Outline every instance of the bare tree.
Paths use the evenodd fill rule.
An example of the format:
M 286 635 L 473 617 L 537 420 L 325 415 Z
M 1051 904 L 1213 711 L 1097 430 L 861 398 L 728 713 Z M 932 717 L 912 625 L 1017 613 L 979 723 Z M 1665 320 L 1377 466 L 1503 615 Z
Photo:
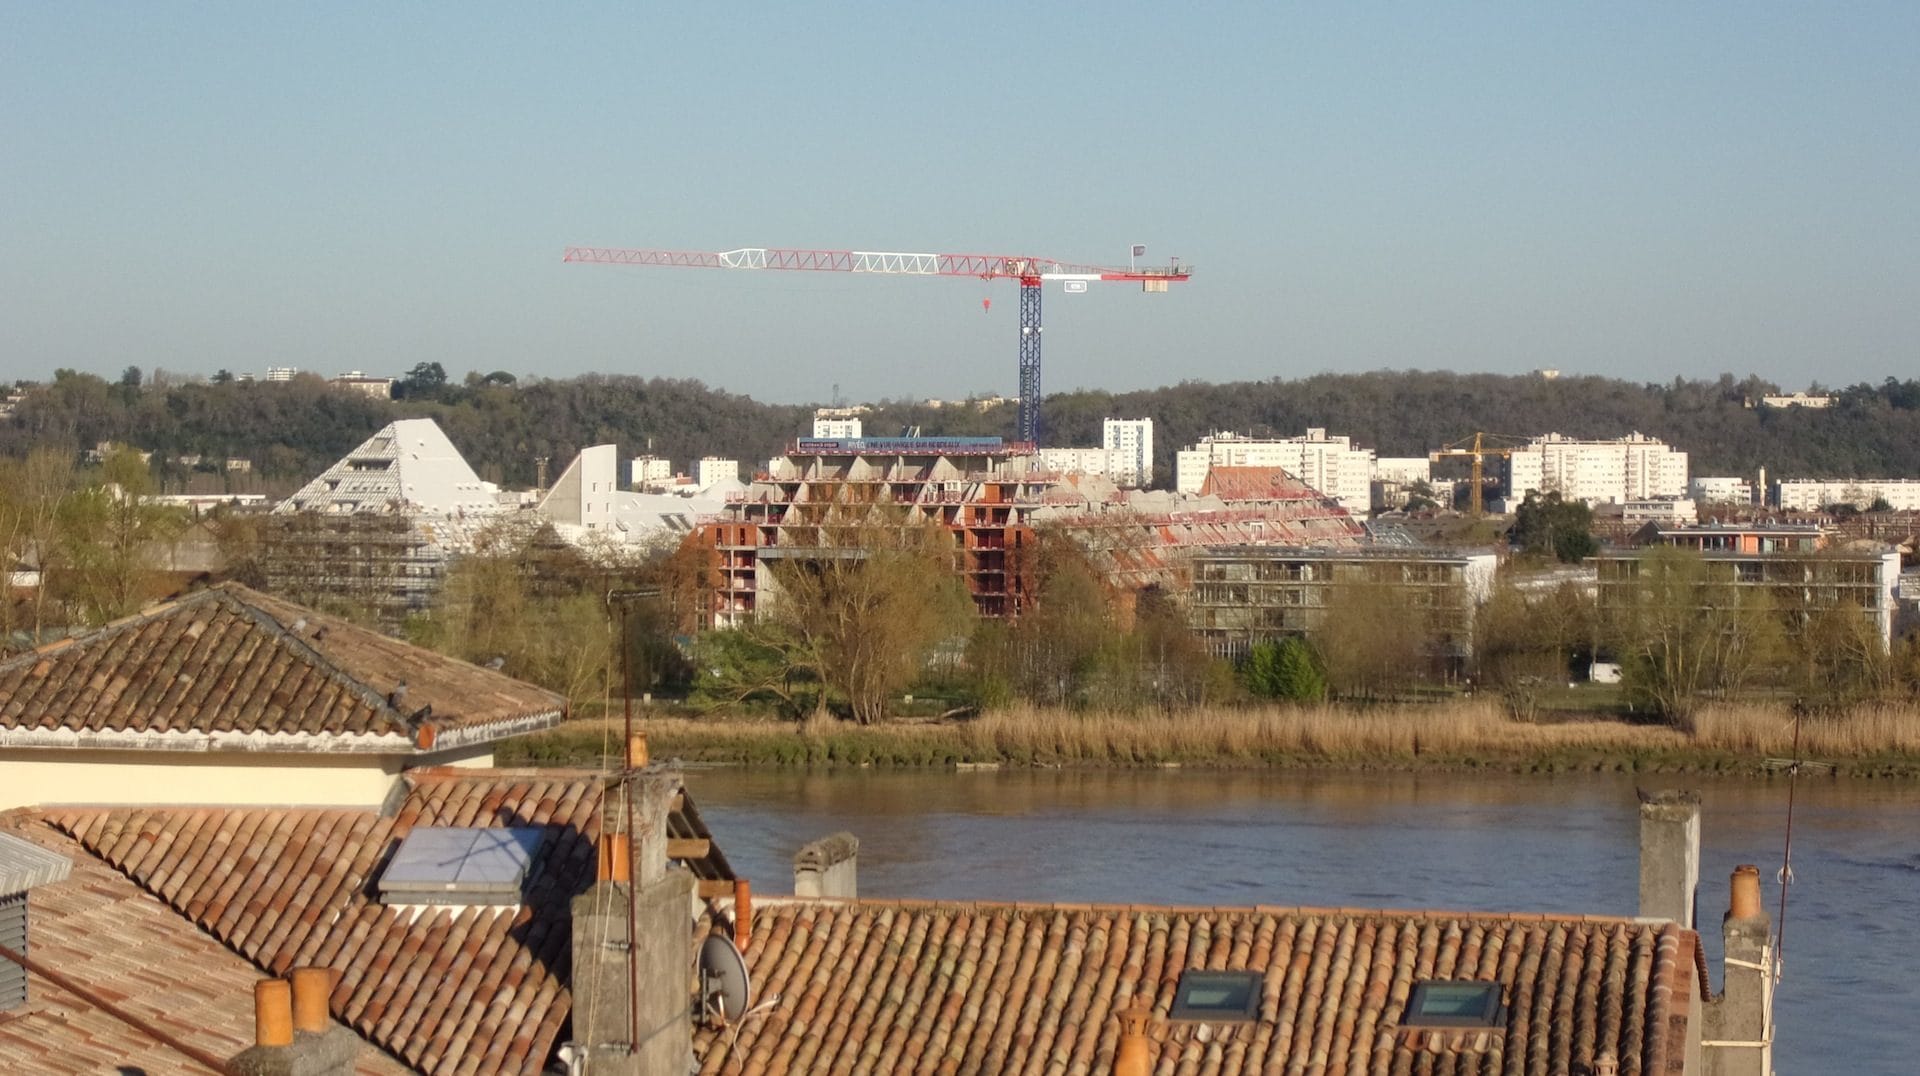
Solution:
M 855 720 L 866 725 L 886 716 L 889 699 L 921 675 L 935 646 L 965 635 L 973 606 L 953 565 L 952 535 L 935 525 L 909 520 L 877 507 L 851 520 L 821 528 L 814 545 L 782 547 L 783 556 L 773 560 L 777 592 L 763 595 L 760 614 L 790 632 L 796 644 L 794 660 L 817 671 L 822 682 L 846 699 Z
M 1777 653 L 1777 615 L 1763 588 L 1736 583 L 1730 566 L 1714 565 L 1690 550 L 1663 548 L 1651 550 L 1637 561 L 1631 587 L 1616 588 L 1617 603 L 1607 610 L 1611 638 L 1622 659 L 1628 689 L 1680 729 L 1691 732 L 1699 701 L 1710 690 L 1723 695 L 1740 691 Z

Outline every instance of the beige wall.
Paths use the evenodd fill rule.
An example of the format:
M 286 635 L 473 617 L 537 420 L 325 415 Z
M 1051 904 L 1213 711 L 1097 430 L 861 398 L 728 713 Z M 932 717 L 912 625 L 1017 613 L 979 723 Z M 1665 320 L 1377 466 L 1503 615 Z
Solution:
M 0 810 L 33 805 L 80 804 L 322 806 L 380 807 L 403 766 L 436 765 L 491 767 L 491 745 L 479 745 L 425 756 L 300 754 L 20 748 L 0 749 Z

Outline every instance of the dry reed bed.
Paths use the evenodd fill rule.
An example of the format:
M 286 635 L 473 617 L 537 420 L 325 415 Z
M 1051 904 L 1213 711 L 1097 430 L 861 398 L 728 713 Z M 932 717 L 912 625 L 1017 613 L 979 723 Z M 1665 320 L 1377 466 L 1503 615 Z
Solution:
M 958 722 L 905 722 L 863 727 L 827 718 L 795 723 L 743 718 L 647 718 L 643 723 L 658 755 L 717 762 L 786 765 L 850 763 L 941 765 L 960 763 L 1152 765 L 1178 762 L 1197 765 L 1486 766 L 1509 768 L 1667 768 L 1753 771 L 1793 753 L 1793 718 L 1784 706 L 1758 704 L 1715 705 L 1702 710 L 1692 736 L 1668 727 L 1601 719 L 1532 724 L 1513 721 L 1492 701 L 1465 700 L 1452 703 L 1351 708 L 1338 706 L 1194 709 L 1170 714 L 1012 707 Z M 1920 773 L 1920 705 L 1872 705 L 1837 714 L 1810 715 L 1801 723 L 1801 757 L 1858 763 L 1851 772 Z M 506 761 L 586 761 L 619 741 L 618 721 L 580 721 L 503 756 Z

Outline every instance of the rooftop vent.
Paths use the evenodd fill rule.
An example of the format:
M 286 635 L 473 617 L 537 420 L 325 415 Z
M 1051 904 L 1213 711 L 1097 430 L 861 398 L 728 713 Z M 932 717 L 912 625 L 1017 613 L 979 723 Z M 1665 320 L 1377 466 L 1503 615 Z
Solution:
M 1256 1017 L 1264 981 L 1263 973 L 1247 971 L 1187 971 L 1180 978 L 1168 1019 L 1178 1021 L 1215 1022 L 1251 1021 Z
M 416 827 L 404 838 L 376 885 L 385 904 L 470 905 L 512 905 L 520 902 L 533 858 L 544 838 L 542 829 L 532 828 Z

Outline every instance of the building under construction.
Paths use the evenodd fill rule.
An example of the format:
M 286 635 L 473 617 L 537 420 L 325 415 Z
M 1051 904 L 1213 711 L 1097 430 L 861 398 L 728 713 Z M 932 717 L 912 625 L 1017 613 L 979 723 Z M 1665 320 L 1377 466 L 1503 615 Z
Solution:
M 260 520 L 251 556 L 261 583 L 272 592 L 320 609 L 372 613 L 391 629 L 428 606 L 439 588 L 450 556 L 470 550 L 478 530 L 503 518 L 497 487 L 480 479 L 432 419 L 407 419 L 388 424 Z
M 991 438 L 865 438 L 798 440 L 743 492 L 730 496 L 725 511 L 706 520 L 690 540 L 706 556 L 706 627 L 729 627 L 749 622 L 774 583 L 768 573 L 773 562 L 800 554 L 819 555 L 836 547 L 836 530 L 886 521 L 890 525 L 935 524 L 953 535 L 956 561 L 980 616 L 1016 617 L 1032 603 L 1037 530 L 1052 529 L 1073 539 L 1118 589 L 1129 592 L 1151 584 L 1185 589 L 1188 558 L 1195 549 L 1247 544 L 1358 544 L 1365 532 L 1340 506 L 1280 472 L 1268 468 L 1198 496 L 1119 489 L 1106 479 L 1048 471 L 1030 445 Z

